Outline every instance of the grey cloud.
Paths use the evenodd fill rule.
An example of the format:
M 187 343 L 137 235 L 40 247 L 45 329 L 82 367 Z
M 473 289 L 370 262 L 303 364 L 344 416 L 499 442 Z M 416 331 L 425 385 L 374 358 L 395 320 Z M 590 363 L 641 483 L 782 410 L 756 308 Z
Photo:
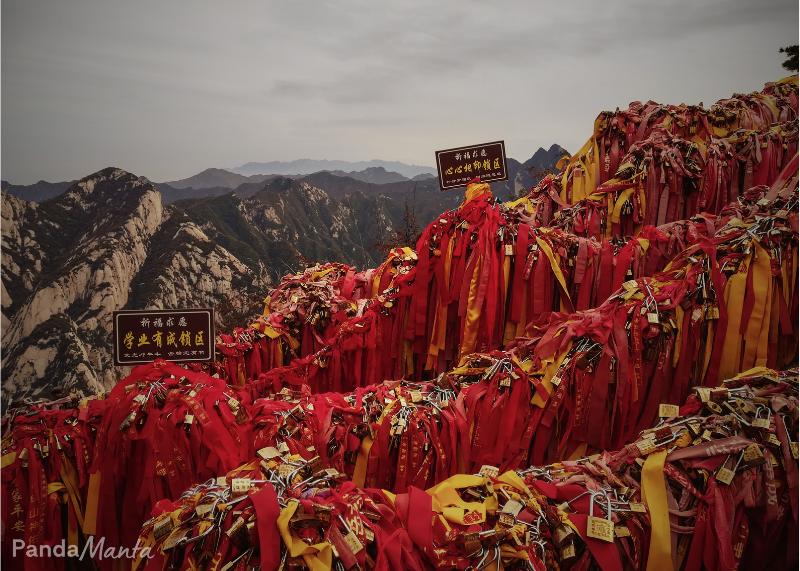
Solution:
M 2 177 L 17 182 L 75 178 L 108 164 L 117 164 L 158 181 L 180 178 L 209 166 L 301 157 L 340 159 L 384 158 L 431 164 L 433 149 L 503 137 L 512 156 L 522 159 L 554 141 L 575 150 L 589 134 L 596 113 L 639 99 L 709 103 L 734 91 L 751 91 L 784 75 L 777 48 L 797 40 L 798 3 L 786 0 L 664 0 L 655 3 L 618 0 L 547 3 L 524 0 L 490 2 L 469 0 L 407 1 L 388 4 L 365 0 L 250 0 L 233 3 L 147 0 L 142 2 L 6 0 L 2 3 Z

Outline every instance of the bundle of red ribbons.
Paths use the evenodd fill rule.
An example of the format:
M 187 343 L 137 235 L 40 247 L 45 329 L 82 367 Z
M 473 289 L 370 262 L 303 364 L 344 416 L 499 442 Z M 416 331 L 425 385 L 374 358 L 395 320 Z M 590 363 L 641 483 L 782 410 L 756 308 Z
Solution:
M 409 272 L 417 257 L 411 248 L 395 248 L 379 267 L 360 272 L 345 264 L 331 263 L 313 266 L 298 274 L 285 276 L 265 300 L 264 314 L 248 327 L 221 334 L 217 337 L 216 348 L 222 360 L 216 364 L 216 370 L 232 384 L 241 386 L 249 379 L 256 379 L 263 372 L 289 363 L 292 359 L 317 352 L 337 334 L 341 324 L 349 318 L 360 317 L 364 311 L 382 292 L 391 291 L 395 278 Z
M 294 569 L 591 569 L 716 569 L 789 568 L 797 564 L 797 446 L 797 372 L 782 373 L 756 368 L 714 389 L 697 389 L 683 407 L 663 405 L 659 422 L 620 450 L 513 472 L 485 464 L 473 473 L 454 475 L 425 490 L 412 485 L 403 494 L 356 486 L 337 469 L 326 467 L 312 447 L 308 454 L 295 453 L 283 446 L 259 449 L 258 458 L 223 476 L 186 490 L 178 501 L 162 501 L 142 528 L 140 543 L 153 550 L 153 558 L 138 561 L 138 569 L 207 568 L 248 569 L 252 567 Z

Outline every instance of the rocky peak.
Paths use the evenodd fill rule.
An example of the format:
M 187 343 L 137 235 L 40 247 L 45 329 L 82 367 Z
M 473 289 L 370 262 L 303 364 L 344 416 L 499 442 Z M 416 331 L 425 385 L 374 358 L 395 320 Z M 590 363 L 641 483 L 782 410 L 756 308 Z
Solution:
M 132 279 L 142 267 L 147 257 L 151 238 L 164 221 L 161 196 L 150 182 L 120 169 L 107 168 L 82 179 L 71 186 L 65 194 L 42 204 L 22 217 L 19 227 L 12 224 L 3 227 L 3 264 L 14 265 L 20 270 L 3 276 L 3 285 L 8 291 L 13 287 L 15 295 L 6 294 L 8 308 L 3 307 L 8 326 L 3 330 L 3 342 L 10 356 L 3 361 L 3 376 L 9 383 L 34 381 L 29 375 L 49 369 L 43 365 L 49 354 L 41 346 L 53 346 L 41 336 L 48 336 L 63 326 L 76 336 L 75 346 L 87 347 L 92 360 L 98 358 L 93 349 L 99 338 L 109 336 L 112 312 L 126 305 Z M 75 383 L 88 385 L 98 382 L 93 375 Z M 34 275 L 26 276 L 21 269 L 31 267 L 38 271 Z M 9 203 L 9 216 L 18 217 L 12 212 L 20 204 Z M 93 365 L 110 365 L 104 357 Z M 15 235 L 25 236 L 25 240 L 14 240 Z M 97 368 L 93 366 L 77 369 L 83 371 Z

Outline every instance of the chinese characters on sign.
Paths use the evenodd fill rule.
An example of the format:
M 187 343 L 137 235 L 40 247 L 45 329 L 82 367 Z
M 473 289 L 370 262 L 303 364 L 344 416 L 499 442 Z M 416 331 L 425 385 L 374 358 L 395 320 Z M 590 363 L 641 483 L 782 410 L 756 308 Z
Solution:
M 472 178 L 478 178 L 483 182 L 499 181 L 507 179 L 504 142 L 502 141 L 438 151 L 436 153 L 437 166 L 440 186 L 442 190 L 466 185 Z
M 214 351 L 213 309 L 187 309 L 185 310 L 124 310 L 114 312 L 114 365 L 124 365 L 150 362 L 157 358 L 173 361 L 213 361 Z

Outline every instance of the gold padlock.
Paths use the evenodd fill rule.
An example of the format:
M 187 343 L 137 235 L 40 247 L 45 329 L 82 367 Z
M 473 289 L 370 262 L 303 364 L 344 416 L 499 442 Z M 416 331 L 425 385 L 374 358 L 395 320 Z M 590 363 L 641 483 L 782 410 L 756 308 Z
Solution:
M 679 406 L 672 404 L 663 403 L 659 405 L 659 414 L 658 412 L 660 418 L 676 418 L 679 414 Z
M 153 536 L 156 541 L 158 541 L 169 534 L 172 530 L 174 526 L 174 522 L 169 514 L 167 515 L 155 523 L 153 529 Z
M 798 459 L 798 441 L 791 441 L 791 437 L 792 433 L 786 420 L 786 415 L 780 415 L 780 418 L 783 424 L 787 439 L 789 440 L 789 446 L 792 457 L 796 460 Z M 778 441 L 777 437 L 774 438 Z M 775 436 L 772 433 L 771 436 Z
M 630 502 L 629 505 L 630 509 L 632 512 L 641 513 L 646 513 L 646 508 L 644 504 L 639 502 Z
M 636 446 L 639 451 L 642 455 L 648 455 L 656 449 L 655 441 L 654 437 L 650 438 L 646 438 L 646 437 L 636 442 Z
M 506 512 L 500 512 L 498 520 L 499 524 L 505 527 L 512 527 L 516 524 L 516 519 L 513 514 Z
M 754 443 L 747 446 L 743 453 L 743 458 L 745 463 L 750 464 L 760 464 L 765 461 L 763 453 L 758 445 Z
M 344 536 L 344 540 L 347 545 L 350 549 L 353 554 L 357 554 L 364 548 L 363 545 L 354 533 L 351 531 Z
M 622 524 L 615 526 L 614 532 L 616 537 L 629 537 L 631 534 L 629 529 L 626 525 Z
M 755 413 L 755 417 L 751 423 L 752 427 L 763 429 L 768 429 L 770 426 L 771 410 L 765 406 L 759 405 Z M 762 413 L 766 413 L 766 417 L 761 417 Z
M 726 468 L 727 463 L 730 456 L 727 457 L 716 473 L 715 478 L 718 482 L 726 485 L 730 485 L 742 460 L 745 452 L 742 450 L 733 469 Z
M 721 467 L 717 472 L 715 478 L 718 482 L 726 485 L 730 485 L 736 473 L 725 467 Z
M 555 530 L 555 536 L 556 542 L 560 545 L 569 539 L 574 533 L 573 529 L 569 526 L 562 523 Z
M 606 496 L 608 502 L 607 513 L 607 519 L 594 516 L 593 512 L 595 496 L 601 495 L 592 491 L 590 503 L 590 513 L 587 519 L 587 536 L 600 540 L 614 543 L 614 525 L 611 519 L 611 502 L 610 497 Z
M 499 474 L 499 468 L 489 465 L 482 465 L 479 471 L 479 474 L 485 477 L 490 478 L 496 478 Z
M 231 491 L 233 495 L 241 495 L 246 494 L 250 490 L 251 486 L 251 482 L 250 478 L 231 478 Z
M 273 447 L 270 446 L 259 449 L 257 452 L 258 456 L 265 460 L 270 460 L 281 455 L 279 451 Z

